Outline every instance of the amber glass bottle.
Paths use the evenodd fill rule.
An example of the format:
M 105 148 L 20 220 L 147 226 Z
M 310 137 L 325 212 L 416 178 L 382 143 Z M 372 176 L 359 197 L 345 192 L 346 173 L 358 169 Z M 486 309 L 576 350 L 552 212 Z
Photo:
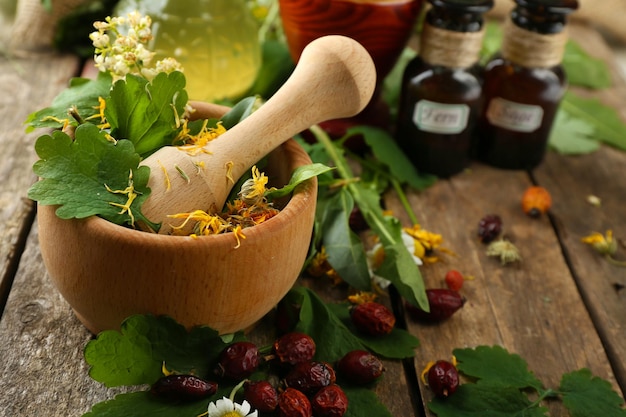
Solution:
M 567 40 L 566 16 L 578 8 L 578 0 L 515 0 L 516 5 L 504 27 L 504 35 L 501 50 L 485 67 L 483 91 L 486 100 L 479 127 L 480 135 L 478 157 L 486 163 L 505 169 L 532 169 L 542 161 L 556 113 L 567 86 L 566 74 L 560 65 Z
M 432 5 L 426 16 L 421 36 L 420 54 L 407 65 L 404 73 L 401 96 L 399 105 L 396 138 L 398 143 L 419 171 L 445 177 L 451 176 L 463 170 L 471 161 L 472 137 L 473 128 L 482 108 L 480 68 L 478 64 L 484 31 L 482 15 L 493 6 L 493 0 L 428 0 Z

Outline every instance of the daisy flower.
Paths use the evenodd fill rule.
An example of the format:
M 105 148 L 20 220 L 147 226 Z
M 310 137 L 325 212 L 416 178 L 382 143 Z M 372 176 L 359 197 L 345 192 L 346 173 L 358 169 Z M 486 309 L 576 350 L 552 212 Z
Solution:
M 251 406 L 245 399 L 241 405 L 224 396 L 222 399 L 209 403 L 207 417 L 257 417 L 258 413 L 256 410 L 250 413 Z

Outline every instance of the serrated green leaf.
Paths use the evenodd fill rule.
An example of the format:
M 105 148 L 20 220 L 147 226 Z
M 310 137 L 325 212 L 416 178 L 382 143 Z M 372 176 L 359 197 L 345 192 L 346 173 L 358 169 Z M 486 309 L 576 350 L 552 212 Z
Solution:
M 96 79 L 78 78 L 73 78 L 70 82 L 69 87 L 57 95 L 50 106 L 33 113 L 26 119 L 26 124 L 33 128 L 60 128 L 64 125 L 53 119 L 61 120 L 68 119 L 68 109 L 72 107 L 76 108 L 79 115 L 85 120 L 98 113 L 99 97 L 105 98 L 109 96 L 112 80 L 109 73 L 100 72 Z M 100 123 L 100 118 L 90 120 L 96 123 Z M 76 125 L 76 120 L 70 120 L 72 124 Z
M 111 134 L 117 139 L 128 139 L 134 144 L 137 152 L 141 155 L 146 155 L 163 146 L 170 145 L 176 134 L 176 115 L 182 116 L 188 99 L 185 89 L 185 77 L 181 72 L 175 71 L 169 74 L 159 73 L 150 83 L 143 77 L 129 74 L 123 79 L 115 82 L 106 103 L 105 115 L 111 126 Z
M 553 129 L 549 139 L 549 146 L 556 151 L 562 154 L 573 155 L 585 154 L 595 152 L 600 146 L 599 142 L 593 139 L 594 129 L 592 125 L 581 119 L 574 117 L 564 110 L 560 109 L 557 114 Z
M 436 177 L 431 175 L 422 175 L 417 170 L 397 144 L 393 137 L 386 131 L 378 128 L 367 126 L 359 126 L 348 129 L 346 135 L 361 134 L 377 160 L 387 167 L 390 175 L 402 184 L 407 184 L 417 190 L 422 190 L 429 187 L 436 181 Z
M 365 249 L 361 240 L 351 229 L 349 223 L 349 216 L 354 206 L 353 198 L 345 188 L 341 188 L 336 194 L 329 198 L 328 203 L 324 205 L 325 209 L 321 226 L 322 244 L 326 251 L 329 263 L 342 279 L 354 287 L 361 290 L 368 290 L 372 287 Z
M 148 417 L 146 416 L 155 417 L 189 416 L 199 416 L 207 411 L 209 400 L 204 400 L 187 403 L 174 403 L 157 399 L 147 391 L 142 391 L 138 392 L 126 393 L 116 395 L 113 399 L 101 402 L 93 406 L 90 412 L 83 414 L 83 417 Z
M 526 361 L 517 354 L 512 354 L 500 346 L 479 346 L 474 349 L 455 349 L 453 353 L 458 362 L 458 370 L 470 377 L 478 379 L 478 383 L 487 384 L 492 387 L 511 387 L 519 389 L 533 388 L 538 391 L 543 389 L 542 384 L 528 368 Z
M 563 375 L 560 385 L 560 389 L 563 403 L 570 413 L 571 417 L 582 417 L 601 416 L 622 417 L 626 416 L 626 409 L 622 408 L 624 401 L 612 388 L 609 382 L 597 377 L 593 377 L 590 370 L 586 369 L 583 369 Z
M 288 184 L 278 189 L 273 189 L 265 193 L 265 197 L 271 200 L 286 196 L 292 193 L 298 185 L 310 179 L 318 176 L 332 170 L 333 168 L 327 166 L 319 163 L 314 163 L 296 168 L 293 173 Z
M 594 127 L 594 139 L 595 139 L 622 150 L 626 150 L 626 135 L 623 134 L 626 130 L 626 124 L 620 117 L 614 108 L 603 104 L 597 99 L 589 99 L 578 96 L 571 92 L 567 92 L 560 106 L 571 115 L 571 117 L 580 119 Z
M 109 387 L 129 385 L 153 384 L 162 374 L 161 367 L 164 363 L 169 370 L 174 370 L 180 373 L 192 373 L 204 378 L 209 378 L 215 360 L 226 345 L 215 330 L 205 327 L 195 327 L 189 331 L 168 316 L 135 315 L 124 321 L 119 332 L 112 330 L 104 331 L 86 345 L 84 356 L 90 367 L 89 375 L 93 378 Z M 235 340 L 240 340 L 242 336 L 238 335 Z
M 455 393 L 444 399 L 436 397 L 427 407 L 439 417 L 546 417 L 547 410 L 543 407 L 532 406 L 527 396 L 515 388 L 489 385 L 463 384 L 458 387 Z
M 131 219 L 128 213 L 121 213 L 120 207 L 110 203 L 126 204 L 129 195 L 107 191 L 106 185 L 112 190 L 125 190 L 129 185 L 129 176 L 132 171 L 133 186 L 138 196 L 130 207 L 137 218 L 142 218 L 139 211 L 142 203 L 149 194 L 148 184 L 149 167 L 138 167 L 140 158 L 129 141 L 110 142 L 96 126 L 89 124 L 78 126 L 73 142 L 65 133 L 58 131 L 39 137 L 35 146 L 36 152 L 41 159 L 34 164 L 33 171 L 42 179 L 29 188 L 28 197 L 44 205 L 60 205 L 55 214 L 64 219 L 81 218 L 97 215 L 118 224 L 130 223 Z

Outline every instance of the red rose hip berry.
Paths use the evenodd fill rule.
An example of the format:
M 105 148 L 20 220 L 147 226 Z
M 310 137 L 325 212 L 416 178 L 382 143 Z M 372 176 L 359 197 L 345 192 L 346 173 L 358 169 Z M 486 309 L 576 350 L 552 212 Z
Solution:
M 439 360 L 429 369 L 427 374 L 429 386 L 434 393 L 434 394 L 440 397 L 447 397 L 455 392 L 459 384 L 459 376 L 456 368 L 452 363 L 443 360 Z
M 161 378 L 154 383 L 151 388 L 151 393 L 157 397 L 175 401 L 192 401 L 206 398 L 216 393 L 218 386 L 216 382 L 207 381 L 192 375 L 185 375 L 173 374 Z
M 377 379 L 382 375 L 384 368 L 382 361 L 378 357 L 367 351 L 361 350 L 353 350 L 342 357 L 337 364 L 337 372 L 344 378 L 356 384 L 363 385 L 369 384 Z
M 408 312 L 411 317 L 417 320 L 428 322 L 439 322 L 449 318 L 464 305 L 465 299 L 456 291 L 449 289 L 427 289 L 426 294 L 429 302 L 430 312 L 426 312 L 418 307 L 408 303 L 405 304 Z
M 456 270 L 449 270 L 445 276 L 445 281 L 448 288 L 455 291 L 459 291 L 462 287 L 464 282 L 464 278 L 462 274 Z
M 293 388 L 286 388 L 279 396 L 278 401 L 279 417 L 311 417 L 313 416 L 311 403 L 304 393 Z
M 342 417 L 346 412 L 348 408 L 348 399 L 342 389 L 337 385 L 333 384 L 322 388 L 312 397 L 311 404 L 315 417 Z
M 248 378 L 257 368 L 260 361 L 260 357 L 258 349 L 256 345 L 250 342 L 235 342 L 228 346 L 221 352 L 218 365 L 216 371 L 217 375 L 233 380 L 239 381 Z
M 323 362 L 310 361 L 297 364 L 287 373 L 284 379 L 285 383 L 288 387 L 294 388 L 307 394 L 312 394 L 321 388 L 332 384 L 336 382 L 336 375 L 334 370 L 330 364 Z
M 316 345 L 313 339 L 308 334 L 296 332 L 291 332 L 282 336 L 274 342 L 273 349 L 276 356 L 281 363 L 293 365 L 298 363 L 305 362 L 312 360 L 316 351 Z
M 274 411 L 278 405 L 278 394 L 275 388 L 267 381 L 249 381 L 244 384 L 244 397 L 252 406 L 254 408 L 260 412 L 265 412 L 269 413 Z
M 392 312 L 385 306 L 376 302 L 365 302 L 352 308 L 350 316 L 353 324 L 362 333 L 374 336 L 381 336 L 389 334 L 394 328 L 396 319 Z
M 478 226 L 478 235 L 481 242 L 486 244 L 492 242 L 500 233 L 502 229 L 502 221 L 499 215 L 491 214 L 487 215 L 480 220 Z

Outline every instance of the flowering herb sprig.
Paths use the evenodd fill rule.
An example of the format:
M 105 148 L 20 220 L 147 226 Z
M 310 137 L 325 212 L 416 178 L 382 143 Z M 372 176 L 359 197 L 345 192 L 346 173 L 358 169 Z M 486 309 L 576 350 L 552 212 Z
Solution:
M 123 78 L 128 74 L 138 74 L 151 81 L 159 73 L 163 72 L 168 74 L 174 71 L 183 71 L 182 65 L 173 58 L 169 57 L 158 61 L 152 66 L 151 64 L 155 54 L 147 48 L 147 44 L 153 37 L 151 29 L 152 22 L 150 16 L 144 16 L 135 11 L 130 13 L 125 17 L 107 17 L 104 22 L 95 22 L 94 26 L 97 30 L 89 36 L 95 48 L 95 66 L 101 71 L 111 73 L 114 81 Z M 124 27 L 126 33 L 122 33 Z

